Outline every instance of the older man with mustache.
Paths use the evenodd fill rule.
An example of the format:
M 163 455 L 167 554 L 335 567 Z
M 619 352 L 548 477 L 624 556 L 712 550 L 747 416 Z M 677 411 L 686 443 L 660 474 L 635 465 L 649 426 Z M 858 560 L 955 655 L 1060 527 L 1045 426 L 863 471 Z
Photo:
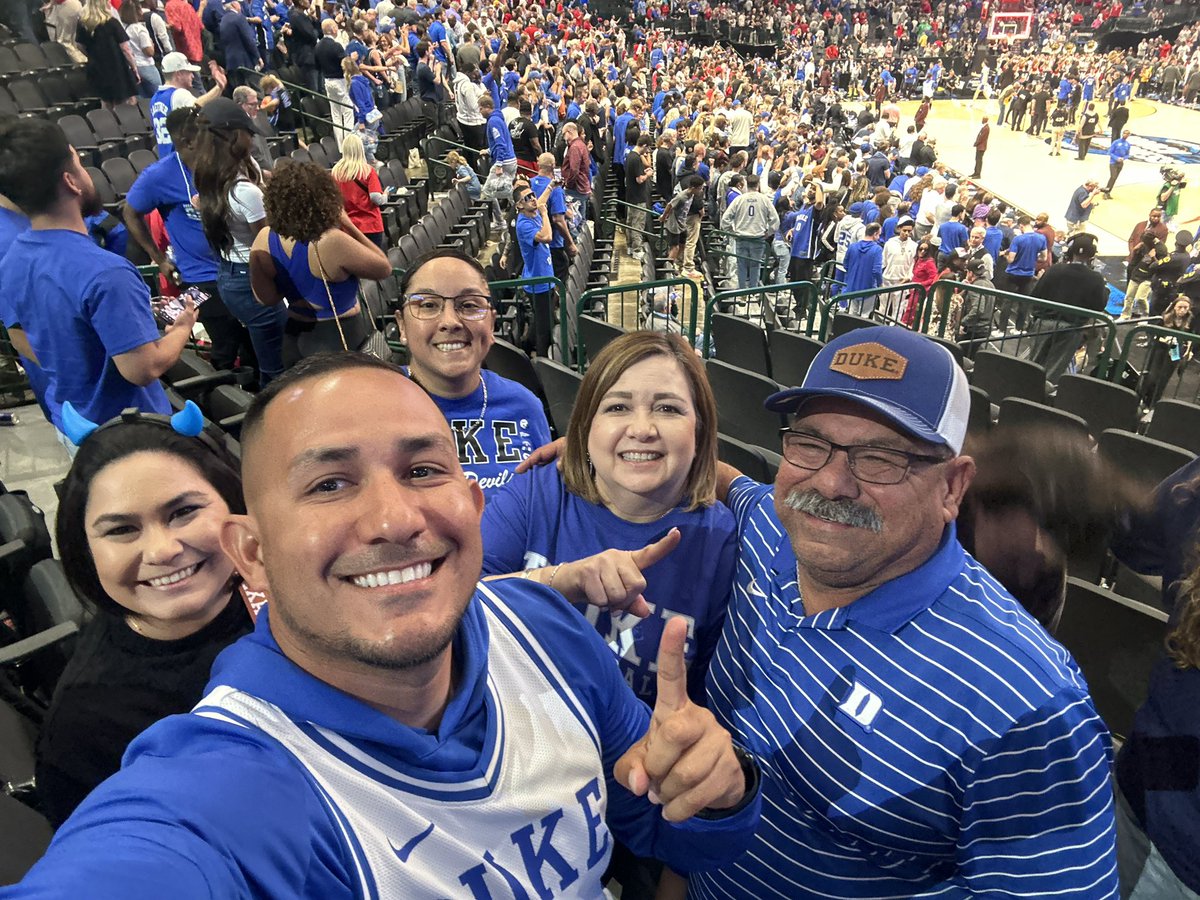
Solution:
M 691 877 L 691 895 L 706 898 L 1056 897 L 1093 898 L 1117 896 L 1110 770 L 1111 742 L 1073 659 L 956 540 L 955 519 L 975 469 L 972 458 L 961 455 L 969 408 L 967 379 L 946 348 L 903 328 L 887 326 L 853 331 L 826 344 L 800 386 L 771 396 L 767 406 L 790 416 L 775 485 L 760 485 L 725 466 L 725 498 L 740 525 L 740 561 L 734 596 L 708 678 L 709 706 L 723 725 L 762 762 L 763 816 L 753 847 L 731 864 Z

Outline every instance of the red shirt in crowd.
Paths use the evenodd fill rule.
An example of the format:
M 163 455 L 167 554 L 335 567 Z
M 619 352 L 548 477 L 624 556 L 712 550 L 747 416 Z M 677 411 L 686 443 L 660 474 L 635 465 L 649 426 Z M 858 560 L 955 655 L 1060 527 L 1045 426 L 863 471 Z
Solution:
M 176 49 L 184 53 L 188 60 L 195 65 L 203 60 L 203 47 L 201 35 L 202 24 L 198 14 L 186 0 L 167 0 L 164 9 L 165 16 L 171 31 L 171 35 Z
M 345 209 L 352 223 L 366 235 L 381 233 L 384 229 L 381 210 L 369 197 L 370 192 L 382 193 L 382 187 L 377 172 L 372 168 L 367 177 L 349 181 L 336 181 L 343 196 Z

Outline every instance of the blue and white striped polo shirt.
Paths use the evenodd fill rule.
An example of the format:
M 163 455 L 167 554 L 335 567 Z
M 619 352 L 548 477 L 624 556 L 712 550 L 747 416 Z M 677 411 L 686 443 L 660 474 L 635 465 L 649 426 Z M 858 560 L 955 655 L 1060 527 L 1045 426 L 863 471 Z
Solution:
M 757 756 L 763 769 L 763 815 L 755 844 L 732 865 L 692 877 L 690 898 L 816 898 L 1005 897 L 1104 898 L 1118 896 L 1108 736 L 1073 660 L 958 543 L 951 525 L 928 562 L 845 607 L 807 617 L 799 595 L 794 551 L 775 514 L 771 488 L 742 477 L 735 481 L 728 500 L 738 522 L 740 554 L 734 597 L 709 673 L 710 708 L 736 739 Z

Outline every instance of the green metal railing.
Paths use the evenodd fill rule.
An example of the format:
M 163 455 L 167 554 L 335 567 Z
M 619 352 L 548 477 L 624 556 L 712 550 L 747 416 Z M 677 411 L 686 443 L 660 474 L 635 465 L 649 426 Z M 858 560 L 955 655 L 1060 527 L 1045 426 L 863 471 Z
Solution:
M 803 307 L 803 333 L 812 337 L 817 327 L 817 285 L 810 281 L 799 281 L 779 284 L 762 285 L 752 288 L 728 290 L 716 293 L 706 302 L 702 346 L 705 357 L 709 355 L 712 315 L 730 304 L 738 306 L 746 302 L 748 310 L 756 298 L 759 304 L 759 320 L 755 323 L 765 328 L 778 326 L 778 319 L 791 317 L 779 316 L 774 324 L 765 320 L 765 310 L 778 304 L 770 296 L 787 292 L 789 305 Z M 796 305 L 797 296 L 804 298 Z M 752 322 L 756 319 L 746 315 Z
M 842 310 L 834 308 L 847 304 L 846 312 L 856 315 L 877 315 L 880 324 L 890 324 L 903 325 L 897 318 L 884 318 L 881 312 L 881 304 L 894 294 L 902 294 L 900 302 L 906 306 L 909 294 L 916 290 L 918 297 L 918 314 L 914 321 L 920 323 L 919 311 L 926 300 L 926 289 L 919 283 L 904 283 L 850 292 L 844 292 L 834 295 L 826 295 L 821 303 L 823 313 L 818 335 L 822 341 L 829 339 L 833 318 Z M 874 301 L 870 313 L 856 312 L 852 307 L 854 301 Z M 834 281 L 827 283 L 821 282 L 818 290 L 826 290 L 833 285 L 842 283 Z
M 1138 364 L 1133 367 L 1138 370 L 1135 388 L 1145 404 L 1152 404 L 1164 395 L 1172 377 L 1177 375 L 1175 392 L 1171 399 L 1180 399 L 1200 404 L 1200 377 L 1195 381 L 1195 390 L 1188 395 L 1180 395 L 1188 370 L 1200 355 L 1200 335 L 1152 324 L 1139 324 L 1123 335 L 1119 354 L 1109 362 L 1107 374 L 1111 380 L 1118 383 L 1124 382 L 1133 356 L 1144 349 Z M 1190 345 L 1190 359 L 1173 360 L 1170 356 L 1170 344 L 1163 339 L 1173 339 L 1181 351 Z M 1146 346 L 1140 346 L 1142 337 L 1146 337 Z
M 918 311 L 913 328 L 938 337 L 968 344 L 968 351 L 985 347 L 1040 362 L 1051 346 L 1070 339 L 1072 333 L 1077 333 L 1080 347 L 1087 341 L 1097 342 L 1095 349 L 1098 377 L 1106 376 L 1116 338 L 1116 325 L 1109 314 L 1033 297 L 941 279 L 931 287 Z M 987 333 L 977 336 L 962 334 L 963 310 L 975 312 L 986 306 L 986 315 L 980 324 L 988 326 Z
M 592 313 L 625 330 L 636 330 L 642 327 L 643 302 L 653 290 L 677 288 L 684 294 L 686 314 L 680 324 L 681 332 L 691 345 L 695 346 L 699 326 L 700 292 L 698 285 L 693 280 L 682 278 L 670 278 L 644 282 L 639 282 L 588 289 L 582 293 L 574 309 L 573 321 L 576 329 L 576 367 L 582 372 L 586 367 L 586 356 L 578 318 L 584 314 Z M 613 321 L 611 296 L 633 294 L 634 298 L 632 304 L 627 301 L 621 301 L 619 321 Z M 560 325 L 568 321 L 565 296 L 560 309 Z M 632 316 L 628 315 L 632 305 Z

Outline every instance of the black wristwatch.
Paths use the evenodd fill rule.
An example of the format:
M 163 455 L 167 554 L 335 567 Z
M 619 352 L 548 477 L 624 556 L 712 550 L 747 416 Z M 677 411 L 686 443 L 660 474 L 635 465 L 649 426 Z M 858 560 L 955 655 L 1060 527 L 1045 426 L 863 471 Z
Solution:
M 704 820 L 717 820 L 730 817 L 739 813 L 754 800 L 759 790 L 761 778 L 761 771 L 754 757 L 747 751 L 735 743 L 732 748 L 742 770 L 744 779 L 744 795 L 736 805 L 727 809 L 704 809 L 697 813 L 695 817 Z

